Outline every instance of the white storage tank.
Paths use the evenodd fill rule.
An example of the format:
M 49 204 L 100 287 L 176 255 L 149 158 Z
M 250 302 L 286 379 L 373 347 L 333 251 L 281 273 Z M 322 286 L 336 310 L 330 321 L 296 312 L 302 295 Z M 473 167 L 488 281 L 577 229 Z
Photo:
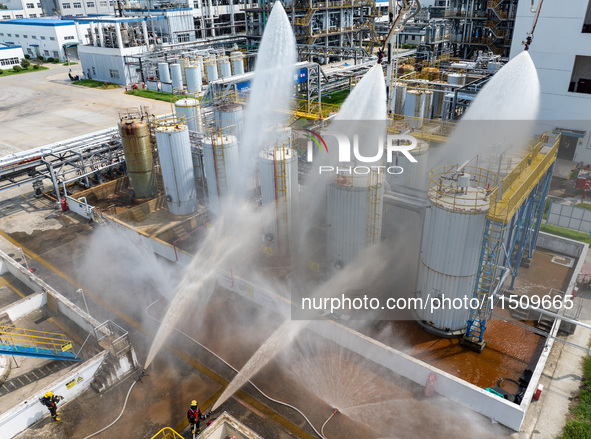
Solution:
M 183 82 L 182 69 L 180 64 L 176 63 L 170 65 L 171 77 L 171 81 L 174 89 L 181 89 L 183 86 Z
M 190 65 L 185 68 L 185 72 L 187 87 L 188 92 L 193 93 L 200 93 L 202 90 L 202 76 L 198 65 Z
M 176 215 L 185 215 L 195 212 L 198 207 L 197 193 L 194 182 L 193 165 L 189 133 L 183 118 L 177 117 L 173 117 L 158 120 L 155 132 L 159 158 L 169 211 Z
M 280 146 L 261 151 L 259 155 L 259 173 L 262 202 L 263 206 L 275 203 L 275 220 L 265 226 L 265 240 L 274 242 L 272 248 L 276 251 L 276 255 L 282 257 L 288 255 L 294 207 L 297 202 L 298 192 L 298 155 L 293 149 Z
M 417 140 L 417 146 L 409 152 L 417 161 L 417 163 L 411 163 L 402 153 L 398 152 L 394 153 L 393 161 L 389 166 L 400 166 L 404 171 L 400 174 L 394 174 L 386 173 L 386 180 L 392 189 L 399 185 L 420 189 L 424 189 L 428 180 L 428 162 L 429 142 L 424 140 Z
M 449 73 L 448 76 L 448 83 L 451 84 L 458 85 L 462 86 L 465 85 L 466 79 L 466 74 L 464 73 Z
M 333 183 L 329 184 L 327 188 L 327 215 L 326 232 L 327 262 L 331 268 L 341 269 L 361 255 L 370 246 L 379 242 L 381 237 L 384 186 L 383 181 L 383 173 L 372 172 L 368 175 L 351 175 L 347 173 L 339 174 Z M 349 165 L 342 164 L 343 168 Z
M 219 58 L 219 62 L 221 77 L 223 78 L 227 78 L 232 76 L 231 69 L 230 61 L 228 57 L 229 56 L 222 56 Z
M 171 83 L 171 78 L 168 63 L 158 63 L 158 67 L 159 77 L 161 82 L 170 83 Z
M 405 99 L 406 99 L 407 84 L 402 82 L 398 82 L 393 84 L 393 91 L 391 103 L 390 108 L 391 113 L 400 115 L 404 114 Z
M 190 131 L 203 132 L 202 127 L 201 115 L 200 111 L 199 102 L 197 99 L 189 98 L 184 98 L 175 102 L 175 110 L 177 114 L 181 114 L 185 117 L 185 121 Z
M 244 74 L 244 59 L 245 57 L 243 53 L 239 51 L 234 51 L 236 52 L 231 52 L 230 59 L 232 66 L 232 70 L 234 75 Z
M 421 248 L 421 255 L 417 297 L 421 297 L 424 303 L 429 303 L 428 307 L 417 307 L 414 311 L 416 319 L 426 330 L 440 336 L 449 337 L 459 336 L 465 333 L 470 312 L 469 306 L 464 306 L 462 301 L 472 298 L 477 273 L 486 218 L 491 202 L 489 195 L 498 184 L 498 176 L 492 172 L 481 168 L 467 167 L 459 172 L 457 164 L 434 169 L 430 174 L 428 193 L 430 205 L 426 212 Z M 431 303 L 440 305 L 439 309 L 431 310 Z M 461 300 L 463 305 L 457 307 Z M 455 298 L 456 306 L 452 306 Z
M 210 57 L 204 60 L 204 66 L 206 70 L 207 79 L 208 83 L 210 83 L 218 79 L 218 75 L 217 60 L 215 56 L 216 55 L 211 55 Z
M 406 94 L 404 108 L 404 115 L 410 118 L 409 120 L 409 124 L 412 129 L 420 129 L 423 123 L 422 119 L 426 117 L 427 106 L 431 101 L 430 96 L 432 93 L 422 89 L 407 89 Z
M 242 133 L 243 111 L 241 104 L 231 103 L 226 103 L 215 107 L 214 114 L 215 124 L 218 130 L 219 130 L 226 135 L 231 135 L 238 136 Z
M 229 135 L 206 137 L 203 140 L 203 156 L 205 176 L 206 178 L 210 212 L 215 215 L 220 213 L 220 204 L 226 195 L 235 192 L 239 174 L 239 159 L 237 137 Z
M 194 179 L 197 180 L 201 180 L 203 177 L 201 157 L 201 152 L 198 147 L 192 145 L 191 148 L 192 159 L 193 165 Z

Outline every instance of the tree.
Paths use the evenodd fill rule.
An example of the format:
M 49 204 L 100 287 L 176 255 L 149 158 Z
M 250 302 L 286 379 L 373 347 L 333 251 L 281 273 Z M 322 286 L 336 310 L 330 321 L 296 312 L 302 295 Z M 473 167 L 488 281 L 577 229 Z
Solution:
M 29 66 L 30 68 L 31 62 L 27 59 L 21 59 L 20 65 L 23 67 L 21 68 L 28 69 Z
M 15 65 L 14 64 L 13 69 L 15 72 L 19 72 L 23 69 L 18 65 Z
M 0 3 L 0 9 L 2 9 L 7 10 L 8 8 L 8 6 L 4 4 Z

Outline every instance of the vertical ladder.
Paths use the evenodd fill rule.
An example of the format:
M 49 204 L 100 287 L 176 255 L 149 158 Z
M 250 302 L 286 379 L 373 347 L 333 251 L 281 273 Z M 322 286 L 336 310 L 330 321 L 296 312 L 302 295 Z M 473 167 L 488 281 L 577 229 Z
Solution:
M 380 241 L 381 228 L 381 207 L 380 192 L 382 189 L 382 185 L 381 176 L 377 170 L 371 170 L 369 174 L 368 201 L 366 235 L 366 246 L 368 247 Z
M 223 135 L 220 131 L 219 135 L 212 135 L 212 145 L 214 160 L 214 166 L 216 178 L 218 196 L 221 197 L 227 194 L 228 190 L 227 183 L 227 176 L 225 162 Z
M 277 241 L 278 254 L 282 256 L 287 254 L 289 247 L 289 227 L 287 189 L 286 163 L 287 163 L 286 155 L 288 151 L 285 147 L 285 143 L 281 145 L 276 145 L 274 149 L 274 170 L 276 217 Z
M 477 298 L 479 303 L 478 307 L 470 310 L 470 316 L 468 321 L 466 335 L 463 337 L 470 342 L 483 343 L 483 337 L 486 327 L 486 322 L 490 316 L 492 308 L 491 307 L 492 294 L 496 278 L 499 258 L 502 248 L 505 226 L 503 222 L 492 220 L 487 218 L 482 244 L 481 252 L 473 297 Z
M 526 242 L 525 252 L 529 258 L 533 257 L 535 246 L 543 218 L 544 213 L 551 180 L 553 173 L 554 163 L 549 169 L 539 184 L 542 185 L 537 198 L 531 225 L 532 230 L 530 239 Z

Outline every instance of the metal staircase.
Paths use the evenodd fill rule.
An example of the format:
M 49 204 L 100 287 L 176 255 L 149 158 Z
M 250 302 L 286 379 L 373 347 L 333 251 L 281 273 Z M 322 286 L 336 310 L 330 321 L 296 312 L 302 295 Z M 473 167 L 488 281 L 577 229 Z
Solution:
M 284 144 L 275 146 L 274 153 L 274 169 L 275 191 L 276 217 L 276 222 L 277 236 L 276 236 L 278 251 L 278 255 L 282 256 L 287 254 L 289 250 L 289 209 L 287 195 L 286 155 L 287 151 Z
M 214 135 L 212 139 L 212 143 L 214 159 L 214 164 L 217 186 L 218 197 L 221 197 L 227 194 L 227 179 L 224 148 L 223 137 L 222 133 L 220 131 L 219 135 Z M 217 140 L 219 139 L 219 145 Z
M 478 298 L 479 307 L 471 310 L 465 337 L 470 341 L 482 344 L 482 349 L 484 348 L 483 339 L 483 335 L 486 328 L 486 322 L 490 316 L 491 310 L 491 298 L 496 279 L 499 257 L 501 253 L 505 228 L 505 224 L 499 221 L 487 219 L 483 238 L 474 297 Z
M 370 246 L 379 242 L 381 233 L 382 211 L 382 201 L 379 193 L 383 190 L 382 177 L 376 170 L 372 170 L 369 174 L 368 201 L 366 233 L 366 246 Z
M 73 343 L 63 334 L 12 327 L 13 326 L 0 326 L 0 354 L 32 357 L 57 360 L 80 361 L 79 357 L 71 351 L 73 347 Z

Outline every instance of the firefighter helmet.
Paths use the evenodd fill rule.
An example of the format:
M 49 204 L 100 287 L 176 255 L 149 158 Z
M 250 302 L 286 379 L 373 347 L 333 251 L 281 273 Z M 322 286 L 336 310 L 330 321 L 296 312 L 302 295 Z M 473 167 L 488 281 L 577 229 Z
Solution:
M 51 392 L 46 392 L 44 396 L 47 398 L 51 398 L 53 395 L 53 393 Z
M 194 400 L 191 402 L 191 406 L 194 407 L 198 405 L 196 400 Z

